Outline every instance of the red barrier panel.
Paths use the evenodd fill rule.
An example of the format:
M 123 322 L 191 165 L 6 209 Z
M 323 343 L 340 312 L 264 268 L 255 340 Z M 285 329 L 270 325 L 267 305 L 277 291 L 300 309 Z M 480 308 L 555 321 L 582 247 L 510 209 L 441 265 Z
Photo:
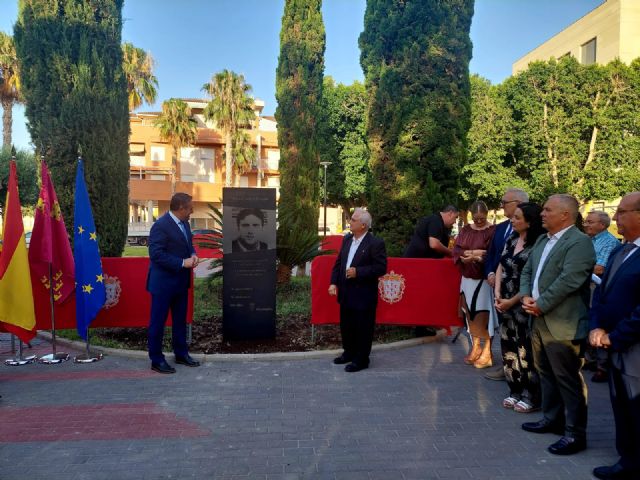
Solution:
M 149 257 L 133 257 L 111 258 L 104 257 L 102 261 L 104 281 L 107 292 L 107 302 L 96 318 L 91 324 L 91 328 L 98 327 L 147 327 L 149 322 L 151 300 L 151 296 L 146 290 L 146 280 L 149 263 Z M 37 330 L 51 330 L 51 313 L 48 293 L 39 282 L 32 279 L 32 286 L 36 315 L 36 324 Z M 76 329 L 75 304 L 75 295 L 71 295 L 66 302 L 55 307 L 55 321 L 56 329 Z M 193 289 L 189 289 L 187 322 L 191 324 L 193 317 Z
M 328 235 L 325 237 L 321 237 L 321 250 L 325 251 L 330 250 L 334 250 L 337 254 L 340 250 L 344 236 L 340 235 Z
M 451 260 L 388 258 L 387 274 L 379 280 L 379 300 L 376 318 L 378 324 L 412 325 L 445 327 L 462 326 L 458 315 L 459 290 L 461 275 Z M 313 260 L 311 272 L 312 282 L 312 324 L 339 324 L 339 306 L 335 297 L 329 296 L 327 291 L 330 283 L 331 272 L 336 256 L 320 256 Z

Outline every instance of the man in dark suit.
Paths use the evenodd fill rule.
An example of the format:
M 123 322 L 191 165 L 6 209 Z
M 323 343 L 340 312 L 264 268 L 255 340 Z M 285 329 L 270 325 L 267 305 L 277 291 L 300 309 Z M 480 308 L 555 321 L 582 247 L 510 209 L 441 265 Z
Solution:
M 640 479 L 640 192 L 633 192 L 622 199 L 614 216 L 619 233 L 623 235 L 625 244 L 616 248 L 610 255 L 601 284 L 595 289 L 590 318 L 591 328 L 589 339 L 593 346 L 607 348 L 610 353 L 609 380 L 610 396 L 614 414 L 616 429 L 616 447 L 621 459 L 612 466 L 602 466 L 594 469 L 593 475 L 601 479 Z
M 334 364 L 347 364 L 344 371 L 355 372 L 368 368 L 374 330 L 378 291 L 378 278 L 386 273 L 387 259 L 384 241 L 368 232 L 371 226 L 371 215 L 365 210 L 356 208 L 351 217 L 350 224 L 351 233 L 345 236 L 332 271 L 331 284 L 328 291 L 330 295 L 337 296 L 340 307 L 340 326 L 344 353 L 334 359 Z
M 500 204 L 503 210 L 506 220 L 497 225 L 496 229 L 486 256 L 484 266 L 484 273 L 493 295 L 493 289 L 495 285 L 495 275 L 506 241 L 513 231 L 511 224 L 511 220 L 519 203 L 528 202 L 528 194 L 523 190 L 516 188 L 508 188 L 502 197 Z M 504 366 L 502 362 L 498 362 L 499 364 L 496 368 L 488 371 L 484 375 L 484 377 L 491 380 L 505 380 Z M 494 308 L 491 314 L 494 321 L 489 323 L 497 327 L 498 326 L 497 315 Z
M 542 223 L 549 233 L 539 237 L 521 274 L 520 291 L 524 310 L 534 316 L 532 328 L 532 345 L 534 361 L 541 380 L 543 419 L 537 422 L 527 422 L 522 425 L 523 430 L 536 433 L 556 433 L 564 435 L 548 448 L 549 452 L 558 455 L 570 455 L 586 449 L 587 406 L 586 385 L 580 371 L 582 364 L 580 347 L 588 332 L 589 281 L 595 261 L 595 253 L 591 239 L 575 227 L 579 206 L 577 200 L 569 195 L 553 195 L 545 202 L 542 214 Z
M 191 196 L 184 193 L 175 193 L 170 202 L 170 211 L 158 219 L 152 226 L 149 237 L 149 249 L 150 265 L 147 280 L 147 289 L 152 295 L 150 322 L 148 333 L 148 348 L 153 371 L 166 374 L 175 373 L 175 369 L 167 363 L 162 352 L 162 342 L 166 320 L 170 310 L 172 315 L 172 342 L 176 363 L 196 368 L 200 364 L 189 355 L 186 339 L 186 317 L 188 301 L 188 291 L 191 286 L 192 270 L 199 262 L 193 246 L 191 230 L 188 221 L 193 209 Z

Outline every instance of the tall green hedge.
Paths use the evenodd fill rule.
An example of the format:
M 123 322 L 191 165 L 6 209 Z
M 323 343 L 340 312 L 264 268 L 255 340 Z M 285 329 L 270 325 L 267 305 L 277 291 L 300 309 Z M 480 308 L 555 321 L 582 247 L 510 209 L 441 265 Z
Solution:
M 280 36 L 280 52 L 276 75 L 276 97 L 278 104 L 275 114 L 278 124 L 278 138 L 280 149 L 280 191 L 279 210 L 290 212 L 283 216 L 278 233 L 280 244 L 287 243 L 288 232 L 293 228 L 317 232 L 319 204 L 319 185 L 318 120 L 322 96 L 325 46 L 325 32 L 321 11 L 321 0 L 286 0 Z M 288 225 L 295 219 L 295 225 Z
M 119 256 L 123 250 L 127 234 L 129 166 L 128 149 L 129 122 L 126 82 L 122 67 L 121 33 L 123 0 L 20 0 L 18 21 L 13 32 L 22 76 L 22 84 L 29 130 L 34 144 L 38 151 L 43 149 L 54 183 L 68 229 L 72 228 L 75 175 L 78 152 L 80 147 L 85 163 L 86 179 L 103 256 Z
M 470 124 L 470 97 L 469 64 L 472 48 L 469 34 L 474 4 L 473 0 L 367 0 L 364 30 L 359 39 L 362 66 L 370 96 L 368 121 L 373 187 L 370 208 L 377 231 L 386 241 L 389 255 L 400 255 L 418 217 L 436 211 L 443 203 L 456 203 L 460 169 L 466 162 L 466 134 Z

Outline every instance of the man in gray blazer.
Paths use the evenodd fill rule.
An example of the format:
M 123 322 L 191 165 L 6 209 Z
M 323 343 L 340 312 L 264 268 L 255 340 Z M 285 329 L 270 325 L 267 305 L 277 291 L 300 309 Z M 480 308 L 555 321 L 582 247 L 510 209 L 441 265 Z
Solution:
M 564 436 L 547 448 L 551 453 L 561 455 L 573 454 L 586 449 L 587 404 L 586 387 L 580 369 L 582 365 L 580 347 L 588 332 L 589 281 L 595 262 L 595 253 L 591 239 L 575 227 L 579 204 L 573 196 L 560 194 L 549 197 L 545 204 L 541 215 L 543 224 L 549 234 L 541 236 L 535 244 L 521 275 L 520 290 L 524 310 L 533 316 L 532 343 L 534 360 L 541 379 L 543 419 L 537 422 L 528 422 L 521 425 L 524 430 L 536 433 L 556 433 Z

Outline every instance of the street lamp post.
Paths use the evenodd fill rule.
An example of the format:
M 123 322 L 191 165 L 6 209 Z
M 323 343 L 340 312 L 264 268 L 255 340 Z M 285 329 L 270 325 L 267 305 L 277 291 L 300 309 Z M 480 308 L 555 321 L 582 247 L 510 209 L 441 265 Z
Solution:
M 324 167 L 324 198 L 323 202 L 324 214 L 324 218 L 323 237 L 326 237 L 327 217 L 327 167 L 332 164 L 332 162 L 324 161 L 319 163 Z

